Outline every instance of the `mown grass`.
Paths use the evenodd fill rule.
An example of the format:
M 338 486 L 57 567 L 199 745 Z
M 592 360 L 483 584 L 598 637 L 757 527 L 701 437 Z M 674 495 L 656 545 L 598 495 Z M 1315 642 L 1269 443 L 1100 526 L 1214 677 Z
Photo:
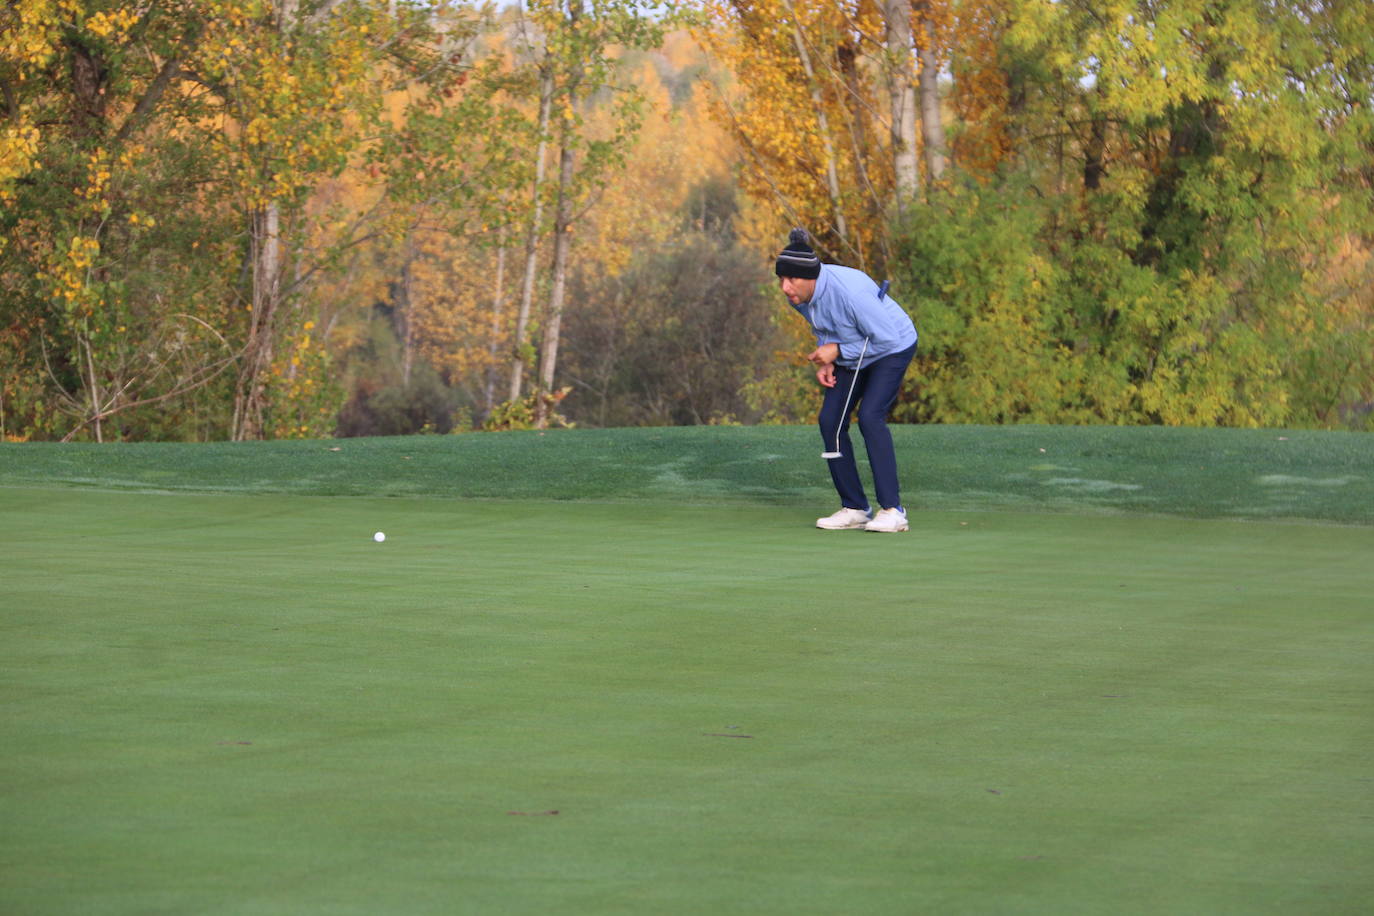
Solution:
M 1369 437 L 1296 433 L 1045 429 L 899 430 L 913 512 L 907 536 L 817 532 L 809 523 L 832 502 L 810 430 L 608 431 L 212 446 L 7 446 L 0 450 L 0 879 L 1 913 L 1167 913 L 1361 913 L 1373 897 L 1374 793 L 1367 762 L 1374 756 L 1374 525 L 1369 525 Z
M 813 429 L 792 427 L 699 427 L 663 429 L 587 430 L 267 443 L 70 445 L 0 444 L 0 486 L 69 486 L 164 491 L 563 500 L 666 500 L 696 504 L 759 503 L 825 508 L 834 502 Z M 895 426 L 906 501 L 919 509 L 1109 511 L 1215 518 L 1305 519 L 1374 525 L 1374 435 L 1359 433 L 1161 428 Z

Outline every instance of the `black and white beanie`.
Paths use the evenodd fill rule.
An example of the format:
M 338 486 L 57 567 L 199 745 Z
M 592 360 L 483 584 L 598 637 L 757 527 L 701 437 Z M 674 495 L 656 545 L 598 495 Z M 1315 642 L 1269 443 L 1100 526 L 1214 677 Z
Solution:
M 775 272 L 778 277 L 791 277 L 807 279 L 816 279 L 820 274 L 821 262 L 809 244 L 808 233 L 799 227 L 791 230 L 788 244 L 778 256 L 775 267 Z

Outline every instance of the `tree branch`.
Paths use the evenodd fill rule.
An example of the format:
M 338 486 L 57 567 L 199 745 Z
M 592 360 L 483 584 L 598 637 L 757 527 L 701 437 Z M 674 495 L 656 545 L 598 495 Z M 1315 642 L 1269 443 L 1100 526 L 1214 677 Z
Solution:
M 181 57 L 172 57 L 165 62 L 138 102 L 133 110 L 115 134 L 114 139 L 116 143 L 126 141 L 158 103 L 171 83 L 181 72 Z

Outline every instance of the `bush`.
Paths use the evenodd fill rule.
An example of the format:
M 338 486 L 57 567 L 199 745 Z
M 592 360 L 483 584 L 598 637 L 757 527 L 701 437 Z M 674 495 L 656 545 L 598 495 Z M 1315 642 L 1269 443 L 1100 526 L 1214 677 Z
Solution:
M 342 437 L 406 435 L 424 432 L 447 433 L 453 429 L 459 405 L 455 396 L 427 364 L 418 364 L 412 370 L 410 384 L 395 384 L 376 387 L 367 379 L 361 380 L 339 414 L 335 435 Z

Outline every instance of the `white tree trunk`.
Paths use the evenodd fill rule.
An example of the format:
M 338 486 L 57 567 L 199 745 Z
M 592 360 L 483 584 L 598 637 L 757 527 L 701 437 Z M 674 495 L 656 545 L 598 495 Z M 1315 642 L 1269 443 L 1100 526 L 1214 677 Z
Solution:
M 411 243 L 407 241 L 401 273 L 400 288 L 395 298 L 396 314 L 395 322 L 402 345 L 402 387 L 409 388 L 414 359 L 415 340 L 413 314 L 414 273 L 413 268 L 415 254 Z
M 485 374 L 484 397 L 484 409 L 488 417 L 494 408 L 498 345 L 502 335 L 505 300 L 505 269 L 507 252 L 505 227 L 500 227 L 499 232 L 495 285 L 493 295 L 491 328 L 488 349 L 489 364 Z
M 928 182 L 933 185 L 942 178 L 947 163 L 945 134 L 942 122 L 939 89 L 939 64 L 933 49 L 928 20 L 928 3 L 922 2 L 915 6 L 920 26 L 917 35 L 919 72 L 918 77 L 923 138 Z
M 538 244 L 543 215 L 543 187 L 546 171 L 547 139 L 553 100 L 553 60 L 547 51 L 540 69 L 540 94 L 538 122 L 539 140 L 536 151 L 535 174 L 533 190 L 533 205 L 525 243 L 525 259 L 519 307 L 513 343 L 515 352 L 512 361 L 510 375 L 509 402 L 514 403 L 521 397 L 525 367 L 523 350 L 527 333 L 537 271 Z
M 902 214 L 908 202 L 916 198 L 919 188 L 919 168 L 917 132 L 917 94 L 912 72 L 912 16 L 910 0 L 884 0 L 884 15 L 886 22 L 886 44 L 890 93 L 891 143 L 895 183 L 897 214 Z
M 89 395 L 93 431 L 97 443 L 103 443 L 103 427 L 102 418 L 104 410 L 99 378 L 94 363 L 88 323 L 83 320 L 83 331 L 80 342 L 86 358 L 85 370 L 88 375 L 86 387 Z
M 541 429 L 546 427 L 556 371 L 570 249 L 573 214 L 573 182 L 575 175 L 576 126 L 571 110 L 566 108 L 560 119 L 559 146 L 559 173 L 554 224 L 554 251 L 549 306 L 545 317 L 540 368 L 541 389 L 536 400 L 535 427 Z M 573 104 L 583 77 L 583 62 L 575 58 L 563 60 L 563 89 L 569 107 Z M 582 0 L 569 0 L 565 10 L 566 26 L 574 36 L 583 13 Z
M 575 164 L 574 152 L 568 144 L 573 140 L 570 136 L 565 136 L 560 152 L 560 170 L 555 225 L 554 254 L 552 272 L 552 285 L 548 310 L 545 321 L 540 365 L 541 393 L 536 410 L 536 427 L 542 429 L 547 425 L 549 401 L 548 396 L 553 392 L 561 332 L 561 322 L 564 306 L 567 274 L 572 237 L 572 186 Z
M 232 438 L 237 441 L 261 439 L 265 437 L 268 375 L 274 355 L 276 313 L 281 297 L 282 250 L 280 205 L 273 199 L 251 217 L 252 284 L 250 324 L 236 391 Z M 278 28 L 285 34 L 296 27 L 299 15 L 299 0 L 277 0 Z
M 266 431 L 267 376 L 274 356 L 274 334 L 275 314 L 280 298 L 281 252 L 279 205 L 273 200 L 255 214 L 252 220 L 252 296 L 249 329 L 236 391 L 232 436 L 235 441 L 262 439 Z

